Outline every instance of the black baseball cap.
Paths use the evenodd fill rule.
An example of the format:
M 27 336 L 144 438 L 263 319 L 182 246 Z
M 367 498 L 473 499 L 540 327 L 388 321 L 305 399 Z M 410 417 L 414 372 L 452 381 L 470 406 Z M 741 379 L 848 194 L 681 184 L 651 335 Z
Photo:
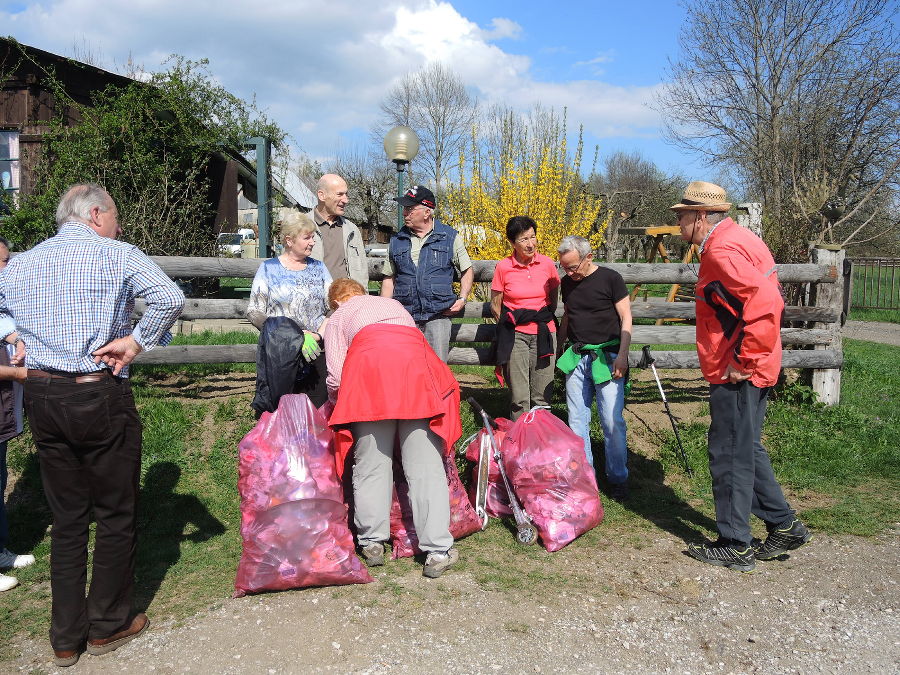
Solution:
M 433 193 L 427 187 L 416 185 L 410 188 L 402 197 L 394 197 L 394 200 L 404 207 L 413 206 L 421 204 L 431 209 L 435 209 L 435 198 Z

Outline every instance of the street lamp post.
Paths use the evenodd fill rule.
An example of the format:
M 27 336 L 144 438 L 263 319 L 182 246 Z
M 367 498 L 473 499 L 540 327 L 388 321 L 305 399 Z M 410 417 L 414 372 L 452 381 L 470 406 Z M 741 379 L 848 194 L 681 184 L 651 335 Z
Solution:
M 401 125 L 394 128 L 387 132 L 384 139 L 384 149 L 389 159 L 395 164 L 397 172 L 397 196 L 401 197 L 403 193 L 403 173 L 405 166 L 415 158 L 419 148 L 419 143 L 417 135 L 411 128 Z M 398 201 L 397 224 L 397 231 L 402 227 L 402 207 Z

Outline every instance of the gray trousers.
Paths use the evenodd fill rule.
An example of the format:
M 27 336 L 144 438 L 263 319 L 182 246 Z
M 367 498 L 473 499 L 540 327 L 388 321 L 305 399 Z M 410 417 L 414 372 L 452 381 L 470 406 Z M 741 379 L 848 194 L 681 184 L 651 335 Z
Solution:
M 393 462 L 395 439 L 399 436 L 402 466 L 408 483 L 414 525 L 421 550 L 425 552 L 445 552 L 453 545 L 453 538 L 449 531 L 450 515 L 448 485 L 438 438 L 429 428 L 429 419 L 389 420 L 358 422 L 352 424 L 355 464 L 353 471 L 353 483 L 355 507 L 355 521 L 360 546 L 387 541 L 390 535 L 390 512 L 393 488 Z
M 427 342 L 444 363 L 448 362 L 451 322 L 450 317 L 441 316 L 424 321 L 417 321 L 416 325 L 423 333 Z
M 509 362 L 504 368 L 508 385 L 511 393 L 511 418 L 514 422 L 523 414 L 535 406 L 549 406 L 552 399 L 555 367 L 556 333 L 551 334 L 554 354 L 542 366 L 538 368 L 537 340 L 539 336 L 526 334 L 517 331 Z
M 709 461 L 718 532 L 721 539 L 729 540 L 735 547 L 743 548 L 751 544 L 750 513 L 765 521 L 769 530 L 793 519 L 795 512 L 790 508 L 776 479 L 767 452 L 760 442 L 769 388 L 759 388 L 747 381 L 736 384 L 710 384 L 710 410 L 712 419 L 708 435 Z

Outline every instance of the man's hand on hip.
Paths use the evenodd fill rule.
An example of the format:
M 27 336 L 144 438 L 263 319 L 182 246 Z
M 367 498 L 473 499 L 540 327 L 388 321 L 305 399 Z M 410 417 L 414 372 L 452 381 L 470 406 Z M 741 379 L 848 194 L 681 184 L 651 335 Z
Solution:
M 143 349 L 134 339 L 130 334 L 121 338 L 114 340 L 97 350 L 93 352 L 94 362 L 98 364 L 102 362 L 112 370 L 113 374 L 117 376 L 123 367 L 131 363 L 134 359 Z
M 11 365 L 15 366 L 19 366 L 24 364 L 26 353 L 26 346 L 24 340 L 17 339 L 15 343 L 15 351 L 10 360 Z

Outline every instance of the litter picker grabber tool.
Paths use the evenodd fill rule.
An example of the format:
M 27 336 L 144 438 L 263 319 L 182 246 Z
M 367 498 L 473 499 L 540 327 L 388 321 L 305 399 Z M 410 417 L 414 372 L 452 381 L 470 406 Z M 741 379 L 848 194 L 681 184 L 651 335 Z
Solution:
M 686 456 L 675 419 L 672 413 L 658 374 L 654 364 L 655 360 L 650 353 L 650 345 L 645 345 L 642 349 L 642 357 L 638 365 L 639 368 L 643 368 L 650 367 L 653 374 L 667 414 L 670 420 L 676 439 L 685 467 L 689 476 L 693 476 L 693 471 Z
M 489 471 L 490 451 L 490 440 L 486 433 L 482 434 L 477 432 L 462 442 L 462 448 L 467 448 L 479 436 L 479 445 L 478 462 L 476 472 L 476 494 L 474 508 L 477 516 L 481 522 L 481 530 L 486 529 L 489 519 L 486 509 Z
M 497 464 L 506 490 L 517 528 L 516 538 L 519 543 L 525 545 L 534 544 L 537 540 L 537 530 L 529 517 L 522 507 L 514 492 L 506 474 L 500 449 L 493 432 L 496 424 L 473 397 L 469 397 L 467 401 L 475 414 L 481 416 L 485 433 L 481 438 L 477 471 L 476 502 L 475 506 L 476 512 L 482 519 L 485 527 L 487 522 L 486 503 L 490 456 L 492 455 Z

